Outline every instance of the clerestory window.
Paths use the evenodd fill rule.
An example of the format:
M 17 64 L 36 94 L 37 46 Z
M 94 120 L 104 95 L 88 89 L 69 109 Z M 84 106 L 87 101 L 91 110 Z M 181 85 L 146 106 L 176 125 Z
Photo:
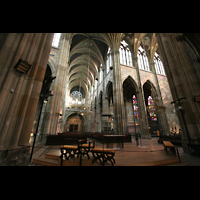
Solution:
M 52 47 L 56 47 L 57 48 L 59 44 L 61 33 L 54 33 L 54 39 L 53 37 Z
M 132 61 L 131 51 L 130 50 L 127 43 L 123 40 L 121 43 L 119 50 L 120 58 L 120 64 L 126 65 L 129 66 L 133 66 Z
M 165 72 L 163 64 L 159 55 L 156 51 L 155 53 L 154 58 L 155 67 L 157 75 L 158 74 L 165 75 Z
M 146 53 L 144 49 L 140 46 L 138 49 L 138 55 L 137 53 L 138 59 L 138 63 L 139 69 L 146 70 L 146 71 L 150 71 L 148 59 Z

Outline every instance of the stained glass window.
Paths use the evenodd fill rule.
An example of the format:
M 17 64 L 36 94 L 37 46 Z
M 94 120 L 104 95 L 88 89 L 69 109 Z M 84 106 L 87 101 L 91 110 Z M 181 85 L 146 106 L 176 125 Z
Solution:
M 151 120 L 152 121 L 157 121 L 157 116 L 155 112 L 155 107 L 153 98 L 150 96 L 148 98 L 148 108 Z
M 139 117 L 138 104 L 137 99 L 135 95 L 133 95 L 133 109 L 136 122 L 136 124 L 139 124 Z
M 81 92 L 77 91 L 73 91 L 71 94 L 71 95 L 74 100 L 77 99 L 80 101 L 82 100 L 82 96 Z

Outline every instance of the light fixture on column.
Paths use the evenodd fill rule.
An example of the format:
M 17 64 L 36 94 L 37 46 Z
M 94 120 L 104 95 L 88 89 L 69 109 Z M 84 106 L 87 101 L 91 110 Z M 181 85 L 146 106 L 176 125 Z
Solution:
M 24 74 L 27 74 L 31 66 L 32 65 L 28 63 L 28 62 L 21 59 L 19 59 L 19 60 L 14 68 Z

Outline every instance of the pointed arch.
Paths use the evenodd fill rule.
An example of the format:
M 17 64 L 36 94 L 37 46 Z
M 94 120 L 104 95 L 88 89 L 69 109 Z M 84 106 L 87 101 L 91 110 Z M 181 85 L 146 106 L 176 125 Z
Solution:
M 135 93 L 135 96 L 138 92 L 138 86 L 134 79 L 129 75 L 123 82 L 122 86 L 123 88 L 123 92 L 124 98 L 131 99 L 132 99 L 132 98 Z
M 106 88 L 106 97 L 110 96 L 109 95 L 110 90 L 113 86 L 113 83 L 110 81 L 108 81 Z
M 77 115 L 77 112 L 72 112 L 68 113 L 65 117 L 64 122 L 66 123 L 69 118 L 73 116 Z M 78 115 L 83 121 L 84 123 L 86 121 L 85 117 L 79 114 Z
M 147 80 L 143 85 L 144 96 L 146 105 L 148 105 L 148 97 L 151 96 L 152 96 L 153 99 L 157 99 L 158 95 L 157 90 L 153 83 L 149 80 Z
M 125 80 L 122 80 L 122 86 L 124 82 L 128 79 L 129 79 L 132 84 L 133 84 L 136 89 L 137 92 L 138 90 L 138 86 L 136 82 L 132 76 L 128 75 L 128 76 L 123 79 Z
M 103 93 L 102 89 L 99 93 L 98 98 L 98 103 L 101 103 L 103 94 Z
M 48 64 L 52 72 L 52 76 L 55 76 L 56 74 L 56 68 L 54 63 L 49 57 L 48 61 L 47 66 Z
M 71 112 L 67 115 L 66 116 L 64 120 L 65 130 L 66 131 L 68 131 L 70 124 L 68 123 L 70 119 L 72 119 L 76 117 L 77 115 L 78 117 L 78 118 L 83 122 L 79 124 L 83 126 L 85 126 L 83 125 L 87 122 L 86 121 L 85 117 L 81 115 L 76 112 Z M 81 127 L 79 127 L 80 132 L 81 131 Z M 78 124 L 80 123 L 75 122 Z

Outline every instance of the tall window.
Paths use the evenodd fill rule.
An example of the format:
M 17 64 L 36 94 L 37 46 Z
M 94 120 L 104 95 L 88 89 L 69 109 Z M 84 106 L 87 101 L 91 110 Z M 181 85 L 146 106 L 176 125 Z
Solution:
M 52 44 L 53 47 L 58 47 L 61 34 L 62 33 L 54 33 L 54 36 Z
M 137 99 L 135 95 L 133 95 L 133 107 L 134 115 L 136 123 L 137 126 L 139 123 L 139 115 L 138 106 Z
M 137 53 L 138 59 L 138 63 L 139 69 L 146 70 L 146 71 L 150 71 L 149 66 L 148 60 L 145 50 L 140 46 L 138 49 L 138 55 Z
M 155 112 L 155 107 L 153 98 L 150 96 L 148 98 L 148 110 L 150 115 L 151 121 L 157 121 L 157 116 Z
M 132 65 L 132 61 L 131 52 L 129 48 L 128 49 L 128 44 L 123 40 L 121 43 L 119 50 L 120 58 L 120 64 L 131 66 L 134 66 Z
M 110 67 L 113 65 L 112 60 L 111 51 L 109 47 L 107 55 L 106 69 L 106 73 L 108 73 L 110 71 Z
M 100 69 L 100 84 L 103 80 L 103 71 L 104 70 Z
M 155 51 L 154 60 L 156 72 L 158 74 L 165 75 L 164 67 L 160 57 L 158 53 L 156 52 Z

